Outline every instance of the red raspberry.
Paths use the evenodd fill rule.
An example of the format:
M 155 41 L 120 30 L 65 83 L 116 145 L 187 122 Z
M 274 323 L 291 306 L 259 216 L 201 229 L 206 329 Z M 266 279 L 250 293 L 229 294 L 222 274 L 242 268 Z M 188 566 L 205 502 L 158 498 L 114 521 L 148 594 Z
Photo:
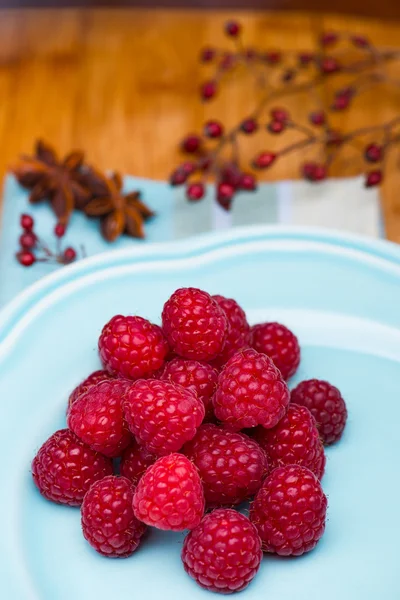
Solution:
M 94 482 L 112 473 L 113 469 L 111 460 L 94 451 L 80 440 L 75 434 L 68 429 L 63 429 L 54 433 L 41 447 L 32 462 L 32 471 L 33 479 L 41 494 L 46 498 L 57 503 L 73 506 L 79 506 L 85 494 Z
M 85 496 L 81 508 L 81 519 L 83 535 L 92 547 L 102 555 L 110 557 L 128 557 L 136 550 L 147 527 L 135 518 L 132 507 L 134 488 L 133 483 L 124 477 L 108 476 L 93 484 Z
M 178 384 L 185 388 L 192 390 L 202 402 L 204 405 L 207 418 L 213 417 L 213 411 L 211 399 L 215 391 L 218 378 L 218 371 L 209 364 L 191 360 L 176 358 L 166 364 L 163 371 L 160 376 L 160 380 L 168 381 L 175 384 Z
M 139 443 L 145 446 L 151 452 L 159 456 L 178 451 L 184 443 L 193 438 L 205 415 L 204 405 L 191 390 L 185 389 L 180 386 L 165 381 L 149 380 L 139 380 L 131 386 L 124 401 L 125 416 L 129 427 Z
M 222 366 L 239 350 L 249 346 L 250 342 L 250 327 L 247 321 L 246 314 L 236 301 L 220 295 L 211 296 L 219 305 L 226 315 L 228 323 L 228 331 L 226 340 L 222 352 L 213 362 L 218 368 Z
M 327 504 L 327 499 L 319 482 L 311 471 L 303 466 L 295 465 L 288 465 L 276 469 L 268 476 L 251 506 L 250 513 L 250 519 L 255 526 L 261 538 L 263 551 L 284 556 L 298 556 L 313 549 L 324 533 Z
M 140 520 L 147 524 L 164 530 L 181 531 L 185 529 L 192 529 L 198 525 L 204 513 L 204 496 L 201 481 L 196 468 L 185 456 L 175 453 L 158 459 L 146 472 L 139 481 L 133 501 L 133 508 L 135 516 Z
M 325 467 L 325 457 L 323 445 L 319 436 L 315 420 L 307 408 L 294 404 L 290 404 L 285 416 L 273 429 L 267 430 L 259 427 L 255 433 L 255 438 L 266 452 L 270 469 L 289 464 L 297 464 L 309 468 L 321 480 Z
M 214 411 L 217 418 L 234 430 L 239 430 L 245 428 L 251 428 L 261 424 L 266 428 L 274 427 L 284 415 L 289 401 L 289 392 L 286 384 L 283 380 L 280 373 L 270 358 L 263 354 L 257 352 L 253 349 L 246 349 L 235 354 L 226 364 L 219 376 L 217 390 L 213 399 Z
M 188 534 L 184 541 L 181 557 L 186 572 L 202 587 L 210 591 L 228 594 L 240 591 L 247 587 L 258 571 L 262 558 L 261 541 L 256 529 L 246 516 L 231 509 L 218 509 L 206 515 L 198 526 Z
M 176 291 L 164 305 L 162 316 L 163 329 L 167 339 L 173 351 L 185 358 L 208 361 L 216 357 L 221 351 L 224 345 L 227 333 L 227 322 L 225 314 L 216 302 L 207 292 L 194 288 L 181 288 Z
M 205 499 L 208 506 L 218 506 L 238 504 L 252 496 L 258 491 L 267 472 L 267 459 L 265 453 L 257 443 L 242 433 L 234 433 L 223 430 L 212 424 L 204 424 L 199 429 L 193 440 L 185 445 L 183 450 L 185 454 L 195 465 L 198 469 L 203 483 Z
M 300 348 L 297 337 L 285 326 L 275 322 L 256 324 L 251 329 L 251 346 L 256 350 L 265 354 L 270 357 L 281 372 L 283 378 L 287 380 L 295 374 L 300 362 Z
M 120 455 L 122 450 L 130 444 L 131 436 L 123 414 L 122 401 L 132 383 L 125 380 L 116 380 L 103 381 L 93 386 L 84 394 L 80 396 L 71 406 L 68 412 L 67 422 L 71 430 L 84 442 L 97 451 L 107 456 L 114 457 Z
M 126 448 L 121 457 L 120 470 L 121 475 L 127 478 L 136 485 L 149 466 L 151 466 L 156 461 L 157 457 L 149 452 L 145 447 L 139 446 L 135 439 L 133 440 L 130 446 Z
M 68 407 L 76 401 L 78 397 L 87 391 L 92 387 L 98 383 L 105 380 L 111 379 L 113 378 L 107 371 L 103 370 L 97 370 L 91 374 L 78 385 L 69 396 Z
M 347 411 L 345 402 L 339 390 L 328 382 L 316 379 L 311 379 L 300 383 L 291 393 L 291 402 L 304 406 L 309 409 L 316 421 L 318 430 L 324 444 L 328 445 L 337 441 L 341 438 L 347 419 Z
M 101 359 L 106 370 L 112 375 L 118 375 L 135 380 L 147 375 L 160 368 L 163 364 L 168 351 L 168 346 L 160 327 L 138 316 L 126 316 L 116 315 L 105 325 L 100 336 L 98 345 Z

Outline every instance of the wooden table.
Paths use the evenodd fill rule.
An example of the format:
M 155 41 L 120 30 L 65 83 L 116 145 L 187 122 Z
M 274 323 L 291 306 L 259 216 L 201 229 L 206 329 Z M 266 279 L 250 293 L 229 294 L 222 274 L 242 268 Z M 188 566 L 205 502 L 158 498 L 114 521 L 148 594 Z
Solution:
M 206 73 L 197 61 L 199 50 L 205 44 L 228 45 L 222 33 L 224 20 L 233 17 L 240 19 L 245 27 L 247 44 L 284 49 L 314 49 L 319 32 L 329 29 L 349 30 L 366 35 L 378 45 L 391 46 L 400 45 L 400 23 L 355 18 L 289 13 L 124 9 L 87 9 L 47 10 L 0 10 L 0 86 L 1 176 L 21 152 L 30 152 L 34 140 L 40 136 L 52 142 L 63 152 L 78 146 L 85 149 L 89 160 L 101 168 L 115 168 L 122 172 L 160 179 L 166 178 L 180 159 L 176 143 L 186 132 L 198 129 L 206 118 L 223 115 L 227 125 L 236 123 L 249 110 L 249 87 L 243 86 L 225 93 L 214 103 L 203 105 L 198 101 L 198 88 Z M 334 123 L 343 128 L 374 123 L 389 119 L 400 110 L 400 98 L 382 89 L 381 97 L 366 92 L 356 111 L 339 115 Z M 400 242 L 400 170 L 397 156 L 393 155 L 388 163 L 382 192 L 388 238 Z M 293 154 L 266 174 L 268 179 L 299 176 L 299 157 Z M 337 168 L 349 175 L 356 171 L 351 157 L 344 157 Z M 281 146 L 282 140 L 269 138 L 266 143 L 270 149 Z M 294 108 L 303 106 L 300 98 Z

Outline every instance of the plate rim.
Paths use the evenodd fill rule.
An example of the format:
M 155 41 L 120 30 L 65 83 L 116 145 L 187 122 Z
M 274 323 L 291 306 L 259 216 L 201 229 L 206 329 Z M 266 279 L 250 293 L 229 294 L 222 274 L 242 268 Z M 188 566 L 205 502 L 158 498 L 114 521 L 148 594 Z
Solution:
M 32 310 L 46 294 L 61 288 L 70 281 L 113 266 L 129 261 L 143 262 L 150 259 L 154 261 L 179 260 L 202 255 L 214 250 L 228 246 L 233 242 L 237 245 L 252 241 L 272 239 L 305 242 L 314 242 L 328 246 L 338 246 L 353 250 L 388 261 L 393 264 L 400 265 L 400 247 L 395 243 L 387 240 L 371 238 L 367 236 L 349 233 L 339 230 L 313 226 L 251 225 L 252 226 L 236 227 L 228 230 L 208 232 L 188 238 L 164 242 L 152 242 L 144 246 L 134 246 L 122 249 L 111 249 L 80 260 L 75 263 L 44 276 L 20 292 L 0 310 L 0 346 L 4 343 L 22 318 Z

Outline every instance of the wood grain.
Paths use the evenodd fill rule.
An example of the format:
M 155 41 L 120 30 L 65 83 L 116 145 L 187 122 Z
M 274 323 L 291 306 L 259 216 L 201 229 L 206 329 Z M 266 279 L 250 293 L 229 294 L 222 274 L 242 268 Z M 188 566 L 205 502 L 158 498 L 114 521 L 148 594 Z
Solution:
M 246 28 L 246 44 L 285 49 L 314 49 L 317 35 L 324 29 L 338 28 L 360 32 L 386 47 L 400 45 L 400 24 L 366 19 L 297 13 L 264 13 L 213 11 L 122 9 L 86 9 L 32 10 L 0 11 L 0 127 L 1 137 L 0 176 L 21 152 L 30 152 L 34 140 L 40 136 L 52 142 L 63 152 L 75 147 L 84 148 L 90 161 L 103 169 L 116 168 L 120 171 L 164 180 L 180 159 L 176 143 L 187 132 L 199 129 L 205 119 L 222 114 L 227 125 L 233 124 L 243 117 L 252 105 L 248 85 L 234 84 L 213 103 L 203 106 L 198 99 L 198 88 L 206 73 L 197 60 L 199 48 L 208 43 L 227 45 L 221 30 L 227 17 L 238 17 Z M 337 127 L 355 127 L 387 119 L 400 111 L 400 98 L 382 88 L 381 94 L 365 94 L 356 111 L 338 116 Z M 397 156 L 390 158 L 383 190 L 383 204 L 388 237 L 400 242 L 400 216 L 396 208 L 400 176 Z M 294 155 L 279 163 L 268 174 L 269 179 L 298 177 L 300 157 Z M 337 169 L 353 175 L 359 169 L 351 155 L 344 155 Z M 300 97 L 288 104 L 298 116 L 305 115 L 309 106 L 308 97 Z M 283 140 L 270 137 L 267 144 L 270 149 L 281 146 Z

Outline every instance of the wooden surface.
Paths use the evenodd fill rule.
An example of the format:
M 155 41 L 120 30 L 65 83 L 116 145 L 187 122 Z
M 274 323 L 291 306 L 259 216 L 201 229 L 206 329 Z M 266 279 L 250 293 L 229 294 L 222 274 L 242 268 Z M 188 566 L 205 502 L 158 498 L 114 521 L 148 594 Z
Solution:
M 245 44 L 286 49 L 314 49 L 317 34 L 325 29 L 350 30 L 367 35 L 379 45 L 400 47 L 400 23 L 353 18 L 289 13 L 269 13 L 177 11 L 69 9 L 65 10 L 36 10 L 0 11 L 0 128 L 1 134 L 0 175 L 4 174 L 8 165 L 22 152 L 30 152 L 34 139 L 40 136 L 52 142 L 63 152 L 78 146 L 85 149 L 89 160 L 101 168 L 115 168 L 123 172 L 160 179 L 165 179 L 180 159 L 175 143 L 186 133 L 198 129 L 206 118 L 223 115 L 227 125 L 236 123 L 252 106 L 251 87 L 245 85 L 229 87 L 214 104 L 202 105 L 198 99 L 198 87 L 207 72 L 197 62 L 199 48 L 208 43 L 223 45 L 227 43 L 221 32 L 224 21 L 233 16 L 241 20 L 246 29 Z M 355 127 L 387 120 L 400 111 L 399 92 L 390 94 L 383 87 L 379 95 L 366 93 L 355 111 L 337 116 L 335 124 L 339 127 Z M 394 154 L 388 164 L 382 194 L 388 237 L 400 242 L 400 214 L 396 208 L 400 202 L 400 176 L 399 157 Z M 290 156 L 268 172 L 269 179 L 298 177 L 300 156 Z M 337 168 L 351 176 L 358 168 L 351 156 L 345 155 Z M 306 114 L 310 106 L 307 99 L 299 97 L 290 107 L 300 116 Z M 282 138 L 269 138 L 264 143 L 270 149 L 282 144 Z

